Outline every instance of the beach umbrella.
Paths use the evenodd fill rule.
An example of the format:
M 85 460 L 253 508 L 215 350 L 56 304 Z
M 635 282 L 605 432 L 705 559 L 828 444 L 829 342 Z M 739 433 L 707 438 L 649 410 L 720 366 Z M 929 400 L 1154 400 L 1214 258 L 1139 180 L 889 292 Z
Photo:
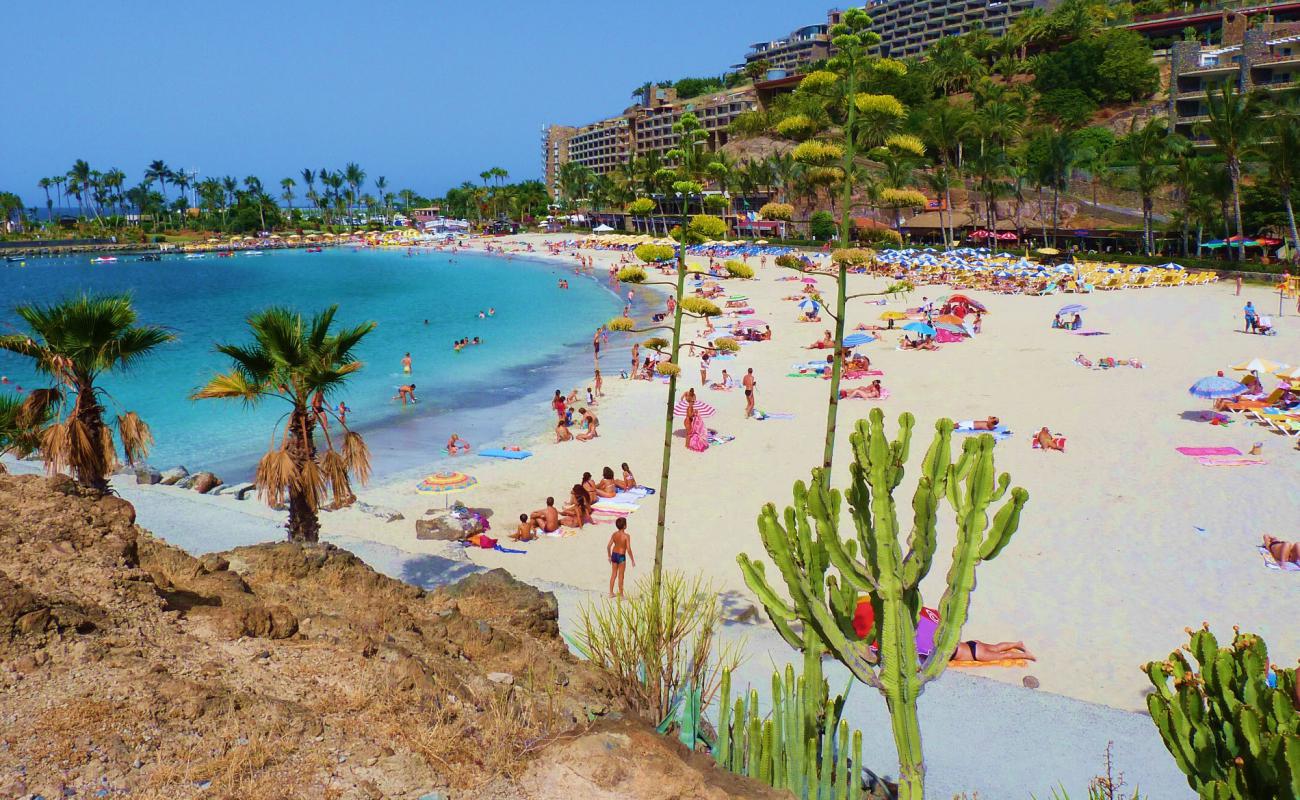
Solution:
M 903 326 L 903 330 L 928 336 L 932 336 L 936 333 L 936 329 L 924 323 L 918 322 L 911 322 Z
M 819 308 L 818 302 L 810 298 L 802 301 L 798 304 L 798 307 L 806 311 L 811 311 L 815 313 Z
M 1275 373 L 1277 377 L 1292 381 L 1300 380 L 1300 367 L 1295 367 Z
M 1248 390 L 1244 385 L 1226 377 L 1210 376 L 1197 381 L 1188 389 L 1189 393 L 1195 396 L 1208 399 L 1234 397 L 1244 393 Z
M 971 335 L 963 325 L 944 322 L 936 322 L 934 326 L 937 329 L 943 330 L 951 333 L 965 335 Z
M 896 311 L 888 311 L 884 312 L 880 315 L 880 319 L 885 320 L 900 320 L 907 319 L 907 314 L 903 312 L 894 310 Z
M 705 418 L 711 417 L 716 413 L 716 409 L 706 402 L 697 399 L 695 402 L 695 408 L 696 412 L 700 417 Z M 674 407 L 674 415 L 684 417 L 687 412 L 688 403 L 685 397 L 679 399 Z
M 963 321 L 962 317 L 951 314 L 945 314 L 934 317 L 934 322 L 940 322 L 952 325 L 961 325 Z
M 1064 306 L 1058 311 L 1058 315 L 1063 315 L 1080 313 L 1088 309 L 1086 306 L 1079 304 L 1070 304 L 1065 306 Z
M 847 335 L 842 342 L 845 347 L 854 347 L 871 342 L 876 341 L 876 337 L 871 334 L 863 332 L 858 332 Z
M 454 471 L 447 473 L 436 473 L 426 476 L 416 487 L 416 491 L 421 494 L 449 494 L 463 491 L 477 484 L 477 479 L 463 473 Z
M 803 283 L 808 284 L 816 284 L 816 279 L 812 277 L 804 277 L 802 280 Z
M 1232 369 L 1239 371 L 1244 371 L 1256 373 L 1271 373 L 1288 368 L 1289 365 L 1282 363 L 1274 362 L 1268 359 L 1260 358 L 1255 358 L 1243 364 L 1234 365 Z

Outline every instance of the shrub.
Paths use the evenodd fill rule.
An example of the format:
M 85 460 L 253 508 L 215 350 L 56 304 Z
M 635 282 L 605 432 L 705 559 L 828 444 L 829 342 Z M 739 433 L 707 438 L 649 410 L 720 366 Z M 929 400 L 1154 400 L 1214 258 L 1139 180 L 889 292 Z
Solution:
M 721 620 L 721 609 L 714 588 L 698 577 L 688 578 L 681 573 L 665 572 L 658 592 L 653 588 L 651 578 L 643 578 L 628 597 L 581 604 L 579 610 L 575 647 L 587 660 L 613 677 L 616 689 L 631 708 L 656 724 L 668 717 L 682 694 L 692 688 L 701 692 L 701 706 L 707 707 L 718 690 L 723 672 L 739 665 L 742 643 L 715 643 Z M 678 366 L 665 361 L 657 367 L 661 374 L 676 374 Z
M 856 95 L 855 104 L 860 112 L 867 115 L 900 118 L 905 116 L 906 112 L 901 102 L 891 95 L 871 94 L 864 93 Z
M 889 136 L 885 140 L 885 146 L 893 150 L 904 152 L 918 156 L 924 156 L 926 151 L 925 146 L 921 139 L 911 134 L 894 134 Z
M 670 260 L 674 257 L 675 251 L 674 247 L 667 245 L 643 244 L 636 247 L 634 251 L 635 256 L 640 260 L 646 263 L 655 263 Z
M 835 223 L 833 218 L 829 212 L 825 211 L 816 211 L 810 218 L 809 224 L 811 236 L 816 240 L 823 241 L 831 239 L 835 233 Z
M 644 268 L 636 266 L 628 266 L 620 269 L 617 274 L 617 279 L 621 282 L 638 284 L 642 283 L 646 280 L 647 276 Z
M 713 302 L 704 298 L 696 297 L 686 297 L 681 300 L 680 305 L 683 311 L 702 316 L 717 316 L 722 313 L 720 308 Z
M 887 188 L 880 191 L 879 197 L 882 206 L 893 208 L 910 208 L 926 206 L 928 199 L 924 194 L 916 190 L 906 189 Z
M 818 127 L 813 119 L 803 114 L 794 114 L 782 120 L 776 124 L 775 129 L 778 134 L 791 139 L 800 140 L 807 139 L 818 131 Z
M 824 165 L 842 159 L 845 152 L 839 145 L 814 140 L 800 143 L 793 149 L 792 153 L 795 160 L 801 163 L 813 165 Z
M 656 373 L 662 376 L 669 377 L 679 375 L 681 371 L 678 365 L 670 361 L 664 361 L 656 365 Z
M 873 228 L 859 231 L 858 238 L 861 242 L 878 247 L 901 247 L 903 243 L 903 236 L 896 230 L 884 228 Z
M 724 263 L 724 267 L 731 276 L 744 279 L 750 279 L 754 277 L 754 271 L 752 267 L 740 261 L 734 260 L 729 260 Z
M 759 208 L 759 216 L 765 220 L 769 220 L 792 221 L 795 209 L 792 205 L 781 203 L 768 203 Z
M 641 216 L 649 214 L 655 210 L 656 206 L 655 202 L 649 198 L 640 198 L 633 201 L 627 205 L 626 210 L 630 214 Z
M 720 194 L 710 194 L 703 197 L 703 202 L 706 209 L 712 211 L 724 211 L 730 204 L 730 200 L 726 197 Z

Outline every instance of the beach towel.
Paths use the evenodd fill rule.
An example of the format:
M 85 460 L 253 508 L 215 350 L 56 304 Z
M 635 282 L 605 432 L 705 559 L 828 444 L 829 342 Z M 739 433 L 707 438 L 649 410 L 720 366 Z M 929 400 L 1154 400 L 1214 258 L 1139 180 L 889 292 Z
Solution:
M 1007 667 L 1027 667 L 1031 662 L 1026 659 L 1004 659 L 996 661 L 986 661 L 980 662 L 964 660 L 951 660 L 948 667 L 957 668 Z
M 734 440 L 736 436 L 724 434 L 711 433 L 708 437 L 708 442 L 711 446 L 724 444 Z
M 820 372 L 795 372 L 786 374 L 786 377 L 797 378 L 814 378 L 821 377 Z
M 507 548 L 499 544 L 497 544 L 492 548 L 497 551 L 509 554 L 527 554 L 526 550 Z
M 1226 466 L 1231 467 L 1261 465 L 1268 463 L 1265 459 L 1256 457 L 1244 456 L 1222 455 L 1197 456 L 1197 461 L 1201 464 L 1207 466 Z
M 605 513 L 629 514 L 634 512 L 640 508 L 636 503 L 628 502 L 616 502 L 612 499 L 602 498 L 592 505 L 592 510 Z
M 1054 441 L 1064 452 L 1066 441 L 1066 437 L 1054 437 Z M 1042 445 L 1036 437 L 1031 440 L 1031 445 L 1032 449 L 1042 449 Z
M 551 533 L 539 531 L 536 535 L 553 538 L 567 538 L 575 536 L 579 533 L 579 530 L 575 528 L 570 528 L 562 527 Z
M 1075 331 L 1071 331 L 1072 335 L 1081 336 L 1096 336 L 1109 335 L 1107 332 L 1095 330 L 1079 330 Z
M 616 504 L 623 504 L 636 506 L 638 501 L 643 499 L 650 494 L 641 487 L 636 487 L 625 491 L 623 490 L 616 491 L 615 495 L 611 498 L 602 498 L 602 500 L 608 499 Z
M 796 414 L 789 412 L 770 412 L 756 411 L 754 419 L 761 421 L 766 420 L 793 420 Z
M 1267 549 L 1261 545 L 1256 548 L 1264 558 L 1264 566 L 1269 569 L 1281 571 L 1300 572 L 1300 565 L 1293 562 L 1278 562 Z
M 1177 452 L 1189 456 L 1209 456 L 1242 455 L 1241 451 L 1233 447 L 1195 447 L 1186 446 L 1175 448 Z
M 520 460 L 528 458 L 532 456 L 532 452 L 524 450 L 508 450 L 500 448 L 490 448 L 479 451 L 479 455 L 486 457 L 514 460 Z

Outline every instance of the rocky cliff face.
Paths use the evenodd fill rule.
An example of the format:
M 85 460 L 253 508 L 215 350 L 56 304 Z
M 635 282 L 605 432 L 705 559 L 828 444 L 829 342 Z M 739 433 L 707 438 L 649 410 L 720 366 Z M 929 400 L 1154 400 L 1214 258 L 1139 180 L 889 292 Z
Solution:
M 0 476 L 0 797 L 85 797 L 356 798 L 554 797 L 562 775 L 565 797 L 765 797 L 772 793 L 722 773 L 635 722 L 620 720 L 602 676 L 572 658 L 558 637 L 556 600 L 495 570 L 432 593 L 381 576 L 347 552 L 329 545 L 267 544 L 195 559 L 135 526 L 132 506 L 118 498 L 90 499 L 66 478 Z

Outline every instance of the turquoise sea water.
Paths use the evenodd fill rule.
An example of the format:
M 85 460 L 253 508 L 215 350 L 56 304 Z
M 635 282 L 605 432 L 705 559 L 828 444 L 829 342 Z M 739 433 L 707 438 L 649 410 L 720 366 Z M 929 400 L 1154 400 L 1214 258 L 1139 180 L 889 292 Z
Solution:
M 225 470 L 227 480 L 250 471 L 285 408 L 279 400 L 250 411 L 236 401 L 189 401 L 188 394 L 229 363 L 212 349 L 216 342 L 249 342 L 244 320 L 252 310 L 282 304 L 308 313 L 334 303 L 339 306 L 336 322 L 349 325 L 372 319 L 379 325 L 358 347 L 365 366 L 331 402 L 344 401 L 351 410 L 347 421 L 367 436 L 380 477 L 436 459 L 452 430 L 480 447 L 555 389 L 590 384 L 592 332 L 620 308 L 620 300 L 604 282 L 575 276 L 565 264 L 482 255 L 339 249 L 310 254 L 300 250 L 188 260 L 169 256 L 158 262 L 137 262 L 127 255 L 114 264 L 91 265 L 88 257 L 31 259 L 24 266 L 0 263 L 0 330 L 16 330 L 15 303 L 48 302 L 83 291 L 132 292 L 142 322 L 168 326 L 179 338 L 129 374 L 102 380 L 110 410 L 135 409 L 151 426 L 157 441 L 149 460 L 153 465 Z M 0 373 L 13 381 L 4 390 L 44 385 L 20 358 L 0 352 Z M 414 381 L 421 403 L 405 407 L 391 399 L 398 384 Z M 452 341 L 477 335 L 484 343 L 455 353 Z M 414 374 L 404 378 L 400 359 L 409 350 Z M 480 321 L 477 313 L 495 307 L 495 316 Z M 560 277 L 569 278 L 571 289 L 557 288 Z

